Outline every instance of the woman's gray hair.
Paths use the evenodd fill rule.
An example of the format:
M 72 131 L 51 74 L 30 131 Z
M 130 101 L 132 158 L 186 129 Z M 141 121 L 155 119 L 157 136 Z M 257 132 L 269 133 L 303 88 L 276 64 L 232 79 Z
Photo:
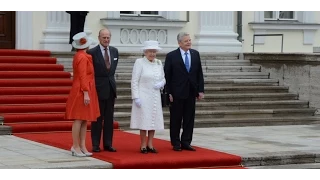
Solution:
M 142 57 L 144 57 L 146 52 L 148 49 L 144 49 L 143 52 Z M 158 52 L 158 50 L 155 51 Z
M 144 48 L 143 53 L 147 53 L 145 52 L 151 49 L 149 49 L 145 49 Z M 158 52 L 160 51 L 156 49 L 156 52 Z
M 185 32 L 180 32 L 177 36 L 177 41 L 180 42 L 182 41 L 183 37 L 188 36 L 189 36 L 189 34 Z

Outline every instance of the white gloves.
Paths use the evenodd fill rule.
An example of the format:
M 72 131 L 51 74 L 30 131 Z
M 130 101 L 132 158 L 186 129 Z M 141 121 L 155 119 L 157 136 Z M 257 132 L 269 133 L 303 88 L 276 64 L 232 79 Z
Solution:
M 165 85 L 163 81 L 160 82 L 154 85 L 154 89 L 158 90 L 162 88 L 163 88 L 164 84 Z
M 135 98 L 137 99 L 134 99 L 134 101 L 136 105 L 136 106 L 140 108 L 141 106 L 141 100 L 139 98 Z

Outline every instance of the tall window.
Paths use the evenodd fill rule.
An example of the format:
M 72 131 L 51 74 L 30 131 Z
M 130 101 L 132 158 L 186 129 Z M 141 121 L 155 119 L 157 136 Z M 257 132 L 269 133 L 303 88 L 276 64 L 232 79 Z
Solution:
M 294 11 L 264 11 L 264 16 L 265 20 L 295 20 L 297 19 L 296 14 L 296 12 Z
M 159 16 L 159 12 L 157 11 L 120 11 L 120 15 L 123 16 Z

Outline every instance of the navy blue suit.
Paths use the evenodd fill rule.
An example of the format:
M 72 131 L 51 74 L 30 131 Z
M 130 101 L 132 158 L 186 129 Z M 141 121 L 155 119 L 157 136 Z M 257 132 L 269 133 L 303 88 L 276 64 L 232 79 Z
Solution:
M 172 146 L 176 146 L 186 147 L 190 146 L 192 140 L 194 124 L 195 112 L 195 99 L 199 96 L 199 92 L 204 92 L 204 81 L 202 68 L 200 55 L 198 51 L 190 48 L 191 64 L 189 73 L 186 68 L 179 48 L 167 54 L 164 67 L 166 83 L 166 87 L 165 87 L 167 94 L 171 94 L 173 98 L 173 101 L 170 105 L 170 137 Z M 183 130 L 180 140 L 180 135 L 181 123 Z

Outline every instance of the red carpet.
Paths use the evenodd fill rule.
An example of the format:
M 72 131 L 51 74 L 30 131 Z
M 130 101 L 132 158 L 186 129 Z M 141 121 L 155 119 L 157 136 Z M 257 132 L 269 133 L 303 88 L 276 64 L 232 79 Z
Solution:
M 113 164 L 113 168 L 118 169 L 164 169 L 189 168 L 212 169 L 243 169 L 240 165 L 241 161 L 241 157 L 225 153 L 202 148 L 197 147 L 197 152 L 185 151 L 179 152 L 173 151 L 170 142 L 165 140 L 155 139 L 154 145 L 160 153 L 156 154 L 141 154 L 139 150 L 140 140 L 138 135 L 121 131 L 114 131 L 114 146 L 118 152 L 112 153 L 104 151 L 99 153 L 94 153 L 93 157 Z M 16 134 L 16 136 L 67 150 L 70 150 L 72 143 L 71 133 L 43 133 L 39 134 L 35 133 L 33 134 Z M 91 141 L 90 134 L 88 131 L 87 136 L 87 146 L 91 152 Z
M 41 56 L 48 57 L 52 54 L 51 53 L 50 51 L 40 50 L 24 50 L 8 49 L 0 49 L 0 56 Z
M 0 49 L 0 116 L 4 117 L 4 124 L 12 127 L 13 133 L 30 132 L 68 131 L 71 131 L 72 121 L 68 121 L 64 120 L 65 105 L 72 83 L 70 72 L 64 72 L 64 68 L 63 65 L 57 64 L 57 59 L 53 57 L 50 57 L 50 51 L 22 50 L 7 50 Z M 118 129 L 118 124 L 116 121 L 113 126 Z

